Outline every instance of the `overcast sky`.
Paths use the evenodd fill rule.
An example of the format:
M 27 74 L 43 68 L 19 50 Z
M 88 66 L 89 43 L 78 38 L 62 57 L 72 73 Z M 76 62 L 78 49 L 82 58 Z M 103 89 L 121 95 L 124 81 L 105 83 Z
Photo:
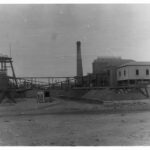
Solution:
M 12 51 L 12 55 L 14 62 L 14 66 L 17 76 L 76 76 L 76 41 L 79 40 L 82 42 L 82 53 L 84 74 L 92 71 L 92 61 L 98 57 L 96 56 L 120 56 L 123 58 L 127 58 L 134 59 L 138 61 L 150 61 L 150 4 L 131 4 L 111 4 L 97 4 L 93 5 L 89 4 L 57 5 L 52 4 L 46 5 L 38 5 L 0 5 L 0 53 L 9 54 L 9 45 L 11 42 Z

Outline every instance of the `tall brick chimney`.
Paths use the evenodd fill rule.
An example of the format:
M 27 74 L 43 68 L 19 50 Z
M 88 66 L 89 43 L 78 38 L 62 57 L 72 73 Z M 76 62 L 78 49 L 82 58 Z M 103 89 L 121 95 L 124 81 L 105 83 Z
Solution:
M 81 50 L 81 42 L 79 41 L 77 41 L 76 45 L 77 43 L 77 76 L 79 77 L 83 76 L 83 70 L 82 63 Z

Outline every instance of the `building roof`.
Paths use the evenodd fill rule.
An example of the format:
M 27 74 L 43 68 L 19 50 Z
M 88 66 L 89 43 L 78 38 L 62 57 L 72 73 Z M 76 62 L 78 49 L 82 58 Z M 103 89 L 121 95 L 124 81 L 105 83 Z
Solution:
M 129 66 L 150 66 L 150 62 L 139 62 L 135 61 L 135 62 L 126 63 L 122 65 L 121 64 L 118 68 Z
M 102 57 L 97 57 L 93 62 L 93 63 L 96 62 L 100 62 L 104 61 L 105 62 L 111 60 L 116 60 L 114 61 L 119 60 L 123 59 L 120 57 L 107 56 L 100 56 Z

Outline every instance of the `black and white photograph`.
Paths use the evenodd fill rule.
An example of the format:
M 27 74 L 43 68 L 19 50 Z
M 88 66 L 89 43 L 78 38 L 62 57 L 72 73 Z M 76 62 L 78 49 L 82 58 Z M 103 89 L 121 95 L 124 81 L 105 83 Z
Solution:
M 58 147 L 67 146 L 71 147 L 90 146 L 106 147 L 111 146 L 150 146 L 150 3 L 137 4 L 135 3 L 57 3 L 23 4 L 6 4 L 0 3 L 0 147 L 7 146 L 29 146 L 33 147 L 38 146 Z

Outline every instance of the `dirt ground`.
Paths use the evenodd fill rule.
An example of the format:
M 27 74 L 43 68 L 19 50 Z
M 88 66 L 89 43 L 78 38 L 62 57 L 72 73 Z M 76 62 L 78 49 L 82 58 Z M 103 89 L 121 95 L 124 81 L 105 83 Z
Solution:
M 122 145 L 126 146 L 137 145 L 150 145 L 150 107 L 149 100 L 142 102 L 148 104 L 142 105 L 140 103 L 128 104 L 132 107 L 132 111 L 120 111 L 120 109 L 117 111 L 110 111 L 116 109 L 116 105 L 111 107 L 94 104 L 81 103 L 73 101 L 67 101 L 56 99 L 51 103 L 37 104 L 35 99 L 25 99 L 15 104 L 0 104 L 0 145 L 19 146 L 84 146 L 115 146 Z M 133 106 L 135 109 L 139 104 L 140 107 L 149 106 L 146 110 L 140 111 L 133 110 Z M 121 105 L 120 103 L 118 107 L 122 109 Z M 105 113 L 108 111 L 110 113 Z

